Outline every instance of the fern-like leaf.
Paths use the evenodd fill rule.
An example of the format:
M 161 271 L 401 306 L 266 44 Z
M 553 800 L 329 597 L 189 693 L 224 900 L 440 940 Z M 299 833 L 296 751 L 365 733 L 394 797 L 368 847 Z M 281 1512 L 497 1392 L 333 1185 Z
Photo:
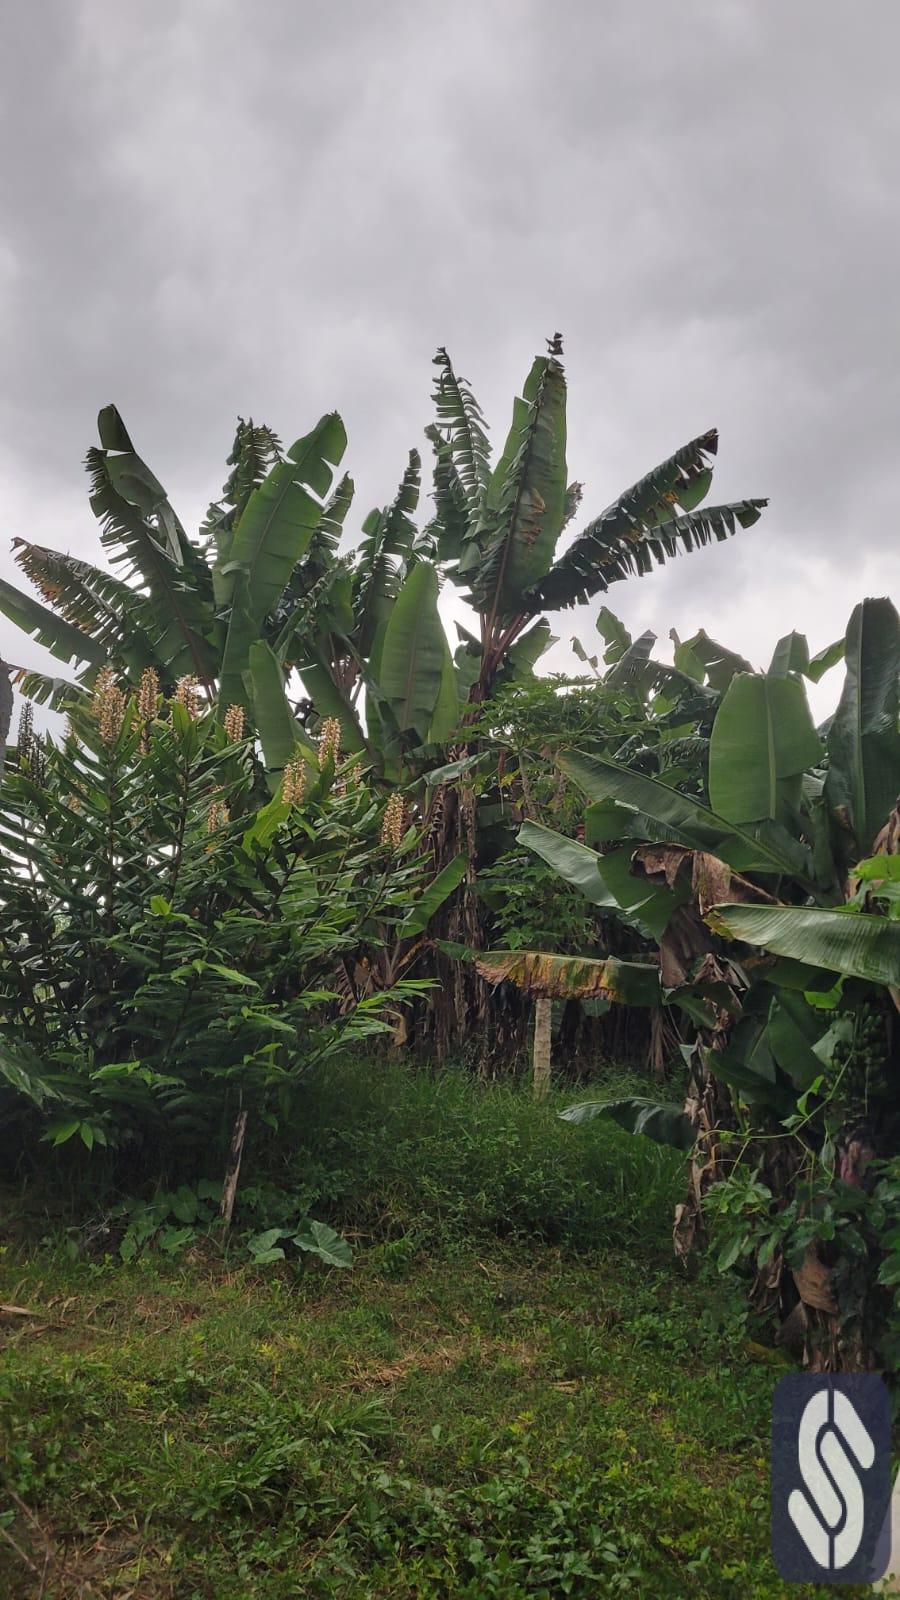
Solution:
M 718 450 L 718 433 L 712 430 L 689 443 L 631 487 L 586 528 L 528 596 L 533 609 L 564 608 L 586 600 L 631 574 L 642 575 L 678 552 L 701 548 L 714 538 L 722 540 L 757 521 L 767 500 L 754 499 L 696 511 L 711 486 L 713 458 Z
M 433 359 L 439 370 L 433 395 L 437 416 L 437 426 L 447 443 L 466 502 L 470 518 L 476 517 L 482 506 L 491 474 L 489 441 L 482 412 L 466 381 L 456 375 L 446 348 L 440 347 Z

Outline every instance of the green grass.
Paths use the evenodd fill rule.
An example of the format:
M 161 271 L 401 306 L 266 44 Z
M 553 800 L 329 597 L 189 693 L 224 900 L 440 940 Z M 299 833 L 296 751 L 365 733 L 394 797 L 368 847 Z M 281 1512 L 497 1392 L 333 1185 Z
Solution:
M 602 1122 L 572 1129 L 553 1115 L 573 1094 L 537 1108 L 523 1094 L 448 1074 L 436 1081 L 372 1063 L 345 1067 L 309 1085 L 301 1134 L 290 1151 L 247 1166 L 235 1239 L 226 1254 L 200 1236 L 180 1259 L 72 1256 L 85 1233 L 35 1219 L 1 1248 L 0 1302 L 27 1310 L 0 1315 L 0 1595 L 47 1600 L 285 1600 L 289 1597 L 480 1600 L 565 1596 L 763 1600 L 786 1594 L 768 1559 L 768 1428 L 771 1391 L 782 1369 L 753 1359 L 742 1302 L 722 1279 L 687 1281 L 668 1247 L 671 1208 L 684 1182 L 677 1158 Z M 349 1230 L 358 1250 L 352 1272 L 329 1271 L 313 1260 L 258 1269 L 247 1264 L 239 1233 L 308 1210 Z
M 774 1597 L 785 1593 L 767 1557 L 768 1406 L 777 1371 L 746 1359 L 739 1308 L 662 1271 L 611 1254 L 589 1263 L 566 1261 L 555 1251 L 494 1246 L 467 1261 L 415 1260 L 401 1274 L 375 1251 L 348 1274 L 306 1268 L 300 1277 L 211 1264 L 74 1264 L 46 1249 L 24 1258 L 7 1251 L 1 1297 L 36 1313 L 3 1321 L 6 1347 L 0 1382 L 4 1482 L 16 1495 L 7 1529 L 22 1553 L 0 1545 L 0 1593 L 33 1596 L 49 1554 L 46 1598 L 80 1595 L 277 1600 L 287 1596 L 482 1597 L 501 1596 Z
M 578 1098 L 599 1097 L 623 1090 L 623 1077 L 586 1090 L 557 1091 L 539 1106 L 521 1089 L 508 1083 L 480 1084 L 465 1072 L 411 1073 L 400 1064 L 355 1060 L 330 1069 L 308 1082 L 297 1135 L 274 1178 L 277 1195 L 296 1195 L 295 1210 L 304 1210 L 375 1239 L 414 1233 L 421 1246 L 446 1250 L 486 1237 L 536 1240 L 577 1250 L 624 1242 L 669 1252 L 672 1207 L 684 1189 L 684 1160 L 677 1153 L 626 1133 L 602 1119 L 578 1128 L 559 1120 L 558 1111 Z M 251 1175 L 243 1189 L 244 1208 L 253 1199 L 260 1218 L 267 1218 L 278 1203 L 274 1194 Z

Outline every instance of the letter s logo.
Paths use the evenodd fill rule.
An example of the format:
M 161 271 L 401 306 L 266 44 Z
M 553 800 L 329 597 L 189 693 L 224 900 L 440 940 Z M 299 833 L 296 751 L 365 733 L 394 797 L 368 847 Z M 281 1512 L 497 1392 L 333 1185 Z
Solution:
M 812 1557 L 824 1569 L 838 1570 L 849 1564 L 857 1553 L 864 1533 L 865 1507 L 863 1491 L 854 1461 L 865 1471 L 871 1467 L 875 1459 L 875 1445 L 852 1403 L 841 1390 L 821 1389 L 810 1398 L 801 1416 L 798 1431 L 799 1468 L 807 1490 L 793 1489 L 788 1499 L 788 1514 Z

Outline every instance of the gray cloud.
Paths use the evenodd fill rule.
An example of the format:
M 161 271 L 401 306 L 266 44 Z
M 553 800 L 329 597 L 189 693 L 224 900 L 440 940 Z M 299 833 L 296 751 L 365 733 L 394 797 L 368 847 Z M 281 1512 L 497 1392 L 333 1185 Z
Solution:
M 895 172 L 900 116 L 895 84 L 900 15 L 890 0 L 873 0 L 863 14 L 815 0 L 564 1 L 460 0 L 452 8 L 344 0 L 339 6 L 170 0 L 140 11 L 103 0 L 47 0 L 5 18 L 0 189 L 0 329 L 6 360 L 0 407 L 0 572 L 11 573 L 4 537 L 18 532 L 92 554 L 97 547 L 80 465 L 100 405 L 113 398 L 188 522 L 219 487 L 235 413 L 254 414 L 291 436 L 332 405 L 346 416 L 361 513 L 389 495 L 429 413 L 430 354 L 446 342 L 500 434 L 532 353 L 556 326 L 567 334 L 572 472 L 586 482 L 586 515 L 687 438 L 716 422 L 723 433 L 716 497 L 770 494 L 767 518 L 728 547 L 702 553 L 608 596 L 632 627 L 707 629 L 763 662 L 779 634 L 797 625 L 817 647 L 831 640 L 862 593 L 897 593 L 900 568 L 894 525 L 900 478 L 895 436 L 900 391 L 895 295 L 898 207 Z M 45 655 L 0 621 L 0 652 L 42 666 Z M 559 635 L 591 634 L 591 612 L 557 618 Z M 573 664 L 560 644 L 550 664 Z

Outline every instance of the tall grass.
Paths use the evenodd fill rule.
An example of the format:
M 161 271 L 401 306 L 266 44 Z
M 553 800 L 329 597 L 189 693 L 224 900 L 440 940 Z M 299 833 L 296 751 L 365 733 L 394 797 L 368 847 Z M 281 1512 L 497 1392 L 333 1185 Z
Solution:
M 504 1083 L 480 1083 L 452 1068 L 435 1076 L 390 1061 L 356 1058 L 329 1068 L 308 1082 L 300 1140 L 273 1178 L 280 1188 L 296 1183 L 304 1205 L 337 1224 L 382 1239 L 412 1232 L 425 1245 L 490 1236 L 533 1239 L 580 1252 L 614 1244 L 665 1249 L 670 1236 L 672 1207 L 684 1186 L 683 1157 L 599 1119 L 580 1128 L 560 1121 L 557 1113 L 576 1096 L 558 1091 L 537 1105 L 524 1089 Z M 259 1184 L 244 1196 L 265 1211 Z M 598 1087 L 600 1093 L 623 1091 L 622 1080 Z

